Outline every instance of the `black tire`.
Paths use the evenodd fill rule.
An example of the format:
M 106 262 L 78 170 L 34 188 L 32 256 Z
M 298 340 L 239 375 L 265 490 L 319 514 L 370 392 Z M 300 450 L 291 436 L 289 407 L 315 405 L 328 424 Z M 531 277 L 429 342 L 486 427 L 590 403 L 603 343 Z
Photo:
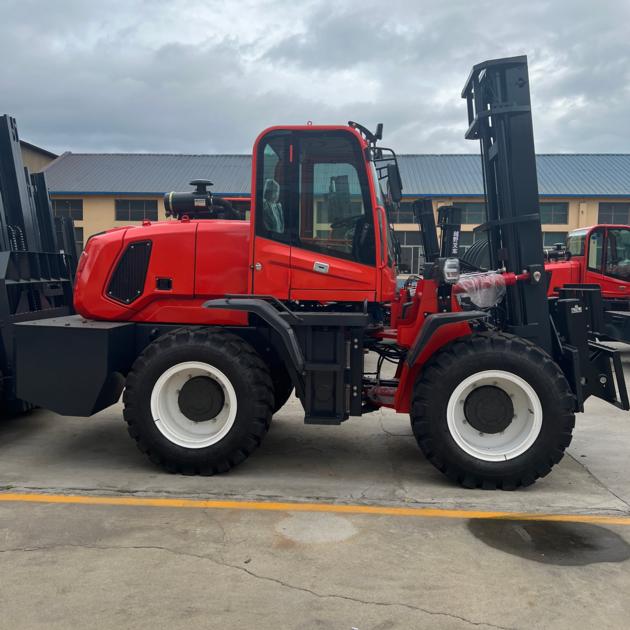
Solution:
M 38 407 L 28 402 L 15 398 L 5 399 L 5 392 L 1 382 L 4 377 L 2 373 L 0 373 L 0 420 L 7 419 L 11 419 L 20 416 L 25 416 Z
M 281 364 L 271 367 L 271 375 L 274 391 L 274 397 L 273 414 L 277 413 L 286 403 L 293 392 L 294 386 L 290 376 L 286 368 Z
M 468 488 L 475 488 L 511 490 L 532 484 L 537 478 L 544 477 L 562 458 L 571 441 L 574 424 L 574 396 L 561 370 L 551 358 L 537 346 L 518 337 L 501 333 L 482 333 L 454 341 L 436 354 L 423 369 L 414 386 L 411 419 L 413 432 L 422 451 L 431 463 L 452 480 Z M 523 379 L 534 389 L 542 407 L 542 425 L 534 442 L 522 453 L 510 459 L 499 461 L 491 461 L 473 456 L 458 445 L 448 425 L 447 408 L 452 393 L 467 377 L 486 370 L 499 370 L 512 373 Z
M 154 463 L 173 473 L 211 475 L 225 472 L 246 459 L 260 444 L 269 427 L 274 399 L 272 384 L 268 368 L 251 346 L 238 336 L 218 329 L 197 328 L 178 330 L 160 337 L 148 346 L 135 362 L 127 378 L 124 396 L 124 416 L 129 432 L 140 450 Z M 151 395 L 158 378 L 170 367 L 188 361 L 197 361 L 217 368 L 228 378 L 236 394 L 237 410 L 233 424 L 225 436 L 214 444 L 200 448 L 188 448 L 169 440 L 156 426 L 151 409 Z

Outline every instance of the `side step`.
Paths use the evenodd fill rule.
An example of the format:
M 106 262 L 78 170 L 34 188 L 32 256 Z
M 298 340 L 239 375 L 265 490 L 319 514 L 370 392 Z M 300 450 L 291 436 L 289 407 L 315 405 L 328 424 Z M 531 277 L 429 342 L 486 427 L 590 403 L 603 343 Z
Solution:
M 363 333 L 367 320 L 367 315 L 360 313 L 300 313 L 301 320 L 293 324 L 305 358 L 305 388 L 303 405 L 305 410 L 305 424 L 338 425 L 352 415 L 361 415 L 362 401 L 361 389 L 362 385 L 364 353 L 363 346 Z

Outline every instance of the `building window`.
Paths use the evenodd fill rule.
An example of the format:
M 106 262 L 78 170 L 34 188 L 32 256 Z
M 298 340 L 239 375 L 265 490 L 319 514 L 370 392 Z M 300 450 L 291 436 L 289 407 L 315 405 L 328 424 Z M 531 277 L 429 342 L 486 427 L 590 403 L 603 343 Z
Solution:
M 560 243 L 564 244 L 566 242 L 567 232 L 543 232 L 543 246 L 547 248 L 553 247 L 557 244 Z
M 158 221 L 157 200 L 146 199 L 115 199 L 115 221 L 138 221 L 147 220 Z
M 603 224 L 628 224 L 630 217 L 630 203 L 608 202 L 601 202 L 599 205 L 599 210 L 598 223 Z
M 53 212 L 56 217 L 68 217 L 77 220 L 83 220 L 83 199 L 52 199 L 53 207 Z
M 541 224 L 559 224 L 566 225 L 568 222 L 568 202 L 554 202 L 552 203 L 541 203 L 540 206 Z
M 84 242 L 84 231 L 82 227 L 75 227 L 74 230 L 75 237 L 75 241 L 77 252 L 81 252 L 83 250 Z
M 455 203 L 454 205 L 462 209 L 462 224 L 470 224 L 477 225 L 486 221 L 486 208 L 485 203 L 479 202 L 470 202 L 468 203 Z
M 401 273 L 408 273 L 419 274 L 424 263 L 424 251 L 421 242 L 421 235 L 418 229 L 417 231 L 396 231 L 395 233 L 401 246 Z
M 390 218 L 389 216 L 391 222 L 396 224 L 401 223 L 414 223 L 413 202 L 407 202 L 401 202 L 398 209 L 392 212 Z

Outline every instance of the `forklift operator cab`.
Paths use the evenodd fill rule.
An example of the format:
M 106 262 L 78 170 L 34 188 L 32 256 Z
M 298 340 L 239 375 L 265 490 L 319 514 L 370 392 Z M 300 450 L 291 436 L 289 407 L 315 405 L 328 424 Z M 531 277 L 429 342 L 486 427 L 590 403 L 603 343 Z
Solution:
M 271 128 L 262 133 L 255 143 L 252 188 L 254 198 L 250 257 L 251 263 L 250 294 L 271 295 L 283 300 L 381 302 L 393 299 L 395 287 L 395 263 L 387 254 L 387 221 L 371 166 L 366 157 L 367 142 L 352 127 L 308 127 Z
M 608 298 L 623 297 L 624 293 L 630 296 L 630 229 L 624 225 L 599 225 L 595 227 L 577 230 L 571 233 L 567 239 L 567 250 L 573 258 L 583 261 L 584 269 L 584 279 L 586 283 L 600 285 L 603 297 Z

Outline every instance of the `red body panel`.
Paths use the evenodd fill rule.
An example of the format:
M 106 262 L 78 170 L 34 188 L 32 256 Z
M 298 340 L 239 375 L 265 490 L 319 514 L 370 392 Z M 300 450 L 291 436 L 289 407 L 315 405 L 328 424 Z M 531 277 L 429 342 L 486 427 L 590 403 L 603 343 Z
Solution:
M 548 288 L 548 296 L 556 294 L 556 289 L 567 284 L 584 282 L 583 273 L 583 257 L 575 257 L 570 260 L 546 263 L 545 266 L 546 271 L 551 272 L 551 276 Z
M 259 237 L 255 241 L 252 276 L 253 280 L 250 284 L 250 292 L 261 295 L 273 295 L 281 299 L 289 299 L 291 268 L 291 247 L 286 244 Z
M 400 380 L 393 402 L 393 408 L 397 411 L 403 413 L 409 413 L 413 386 L 417 376 L 428 359 L 443 346 L 460 337 L 466 336 L 471 333 L 470 325 L 465 322 L 443 325 L 434 333 L 411 369 L 405 361 L 401 362 L 396 376 Z M 408 348 L 413 345 L 425 321 L 425 315 L 439 312 L 437 301 L 437 287 L 434 281 L 419 281 L 412 305 L 408 310 L 405 319 L 397 323 L 396 336 L 397 342 L 400 346 Z M 453 296 L 451 302 L 451 311 L 461 311 L 457 299 Z
M 114 320 L 120 319 L 122 313 L 128 313 L 129 309 L 124 307 L 121 312 L 121 305 L 106 298 L 104 293 L 107 281 L 114 264 L 122 250 L 124 233 L 128 228 L 121 230 L 113 230 L 89 239 L 79 261 L 76 274 L 74 290 L 74 309 L 83 316 L 91 319 Z
M 245 290 L 247 283 L 247 242 L 250 234 L 247 221 L 169 221 L 115 230 L 90 238 L 82 255 L 75 282 L 74 302 L 76 311 L 84 317 L 92 319 L 165 323 L 219 323 L 245 324 L 247 320 L 243 313 L 205 310 L 200 307 L 206 299 L 230 292 L 237 293 Z M 152 241 L 152 250 L 143 293 L 128 306 L 107 296 L 106 291 L 112 273 L 126 247 L 134 241 Z M 167 291 L 156 288 L 157 278 L 170 278 L 173 287 Z
M 227 292 L 238 294 L 247 293 L 249 258 L 248 260 L 249 238 L 249 223 L 244 221 L 222 220 L 199 221 L 197 231 L 195 268 L 193 277 L 195 282 L 194 291 L 195 296 L 209 298 L 222 296 Z
M 349 301 L 375 301 L 376 285 L 376 267 L 365 265 L 320 253 L 293 247 L 291 251 L 291 278 L 290 298 L 295 299 L 303 299 L 320 300 L 324 291 L 328 297 L 332 292 L 344 292 Z M 315 262 L 328 264 L 328 272 L 324 274 L 314 271 Z M 338 296 L 332 299 L 341 300 Z

